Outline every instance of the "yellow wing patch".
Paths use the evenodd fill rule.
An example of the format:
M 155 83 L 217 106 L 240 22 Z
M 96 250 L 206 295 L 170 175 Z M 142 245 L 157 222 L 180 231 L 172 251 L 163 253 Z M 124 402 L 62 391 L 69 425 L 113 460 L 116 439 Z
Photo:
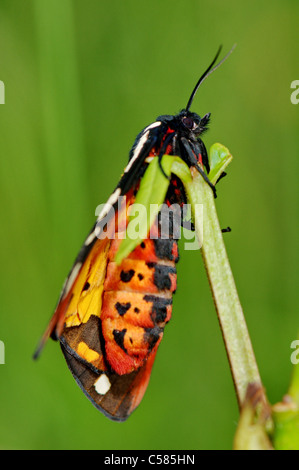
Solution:
M 100 317 L 102 305 L 102 299 L 103 287 L 106 275 L 107 257 L 110 245 L 110 240 L 106 239 L 102 240 L 98 240 L 85 261 L 76 279 L 76 281 L 71 291 L 72 295 L 65 315 L 65 326 L 68 327 L 77 326 L 88 321 L 91 315 L 94 315 Z
M 88 362 L 92 363 L 100 358 L 100 354 L 97 352 L 88 347 L 86 343 L 82 341 L 78 344 L 78 346 L 77 351 L 78 355 Z

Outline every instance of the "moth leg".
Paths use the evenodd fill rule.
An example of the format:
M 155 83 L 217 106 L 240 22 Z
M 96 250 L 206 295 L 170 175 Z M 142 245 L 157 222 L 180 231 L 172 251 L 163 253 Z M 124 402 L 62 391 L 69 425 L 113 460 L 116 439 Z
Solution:
M 209 179 L 205 172 L 199 166 L 195 156 L 190 145 L 188 141 L 185 137 L 182 137 L 181 140 L 183 144 L 185 151 L 186 149 L 187 154 L 190 164 L 196 168 L 203 178 L 211 188 L 213 192 L 215 199 L 217 196 L 215 187 Z
M 160 168 L 164 176 L 170 181 L 171 179 L 165 172 L 162 166 L 162 158 L 165 153 L 166 150 L 168 145 L 169 145 L 175 134 L 175 132 L 171 132 L 173 133 L 170 133 L 164 141 L 164 142 L 159 153 L 158 159 L 159 165 Z
M 224 172 L 222 173 L 221 174 L 218 179 L 217 178 L 216 184 L 223 178 L 228 175 L 226 174 L 228 173 Z
M 210 168 L 208 156 L 207 151 L 205 145 L 201 139 L 198 139 L 198 143 L 200 151 L 201 157 L 202 155 L 202 160 L 203 164 L 205 167 L 208 173 L 210 172 Z
M 195 226 L 191 219 L 187 221 L 182 220 L 181 223 L 181 227 L 184 228 L 188 229 L 189 230 L 194 232 L 195 230 Z

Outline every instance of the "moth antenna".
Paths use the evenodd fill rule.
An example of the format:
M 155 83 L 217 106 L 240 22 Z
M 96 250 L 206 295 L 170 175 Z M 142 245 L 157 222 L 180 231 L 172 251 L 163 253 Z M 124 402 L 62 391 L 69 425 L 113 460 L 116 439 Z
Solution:
M 195 95 L 199 87 L 208 76 L 213 72 L 221 65 L 222 65 L 227 58 L 228 58 L 235 48 L 236 44 L 232 47 L 232 48 L 227 54 L 217 65 L 213 67 L 213 66 L 218 58 L 220 53 L 222 49 L 222 45 L 220 45 L 220 46 L 215 57 L 212 62 L 207 69 L 200 78 L 196 84 L 192 92 L 187 105 L 186 107 L 186 111 L 189 111 Z

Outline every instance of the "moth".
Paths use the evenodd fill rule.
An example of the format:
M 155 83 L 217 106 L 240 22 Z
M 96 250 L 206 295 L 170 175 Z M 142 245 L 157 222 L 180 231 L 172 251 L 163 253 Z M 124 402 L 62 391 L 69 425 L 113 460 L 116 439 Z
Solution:
M 128 210 L 134 203 L 139 186 L 150 160 L 157 158 L 163 173 L 162 157 L 166 154 L 180 157 L 190 167 L 195 167 L 216 194 L 214 185 L 208 180 L 209 164 L 207 152 L 201 137 L 208 127 L 210 112 L 202 117 L 190 110 L 195 94 L 204 80 L 223 63 L 230 53 L 216 65 L 221 46 L 213 61 L 197 82 L 185 108 L 176 115 L 162 115 L 139 133 L 129 154 L 129 161 L 117 186 L 100 213 L 96 223 L 88 235 L 64 284 L 55 312 L 34 356 L 38 357 L 48 337 L 59 341 L 67 364 L 77 383 L 94 406 L 112 420 L 125 421 L 140 403 L 147 387 L 158 347 L 162 339 L 165 326 L 170 320 L 172 312 L 172 298 L 177 286 L 176 264 L 179 258 L 177 238 L 169 221 L 169 238 L 161 238 L 161 215 L 156 218 L 151 230 L 155 237 L 146 236 L 140 244 L 119 264 L 114 261 L 121 242 L 120 235 L 128 223 Z M 173 174 L 170 178 L 166 199 L 167 204 L 177 203 L 181 206 L 187 201 L 182 184 Z

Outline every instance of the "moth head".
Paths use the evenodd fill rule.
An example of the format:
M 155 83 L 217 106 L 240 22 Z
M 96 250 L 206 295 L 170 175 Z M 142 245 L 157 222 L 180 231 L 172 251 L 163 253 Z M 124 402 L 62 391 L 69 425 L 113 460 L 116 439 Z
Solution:
M 181 129 L 189 134 L 191 133 L 195 136 L 198 136 L 207 130 L 210 118 L 210 113 L 206 114 L 202 119 L 198 114 L 183 110 L 178 116 L 179 117 Z

